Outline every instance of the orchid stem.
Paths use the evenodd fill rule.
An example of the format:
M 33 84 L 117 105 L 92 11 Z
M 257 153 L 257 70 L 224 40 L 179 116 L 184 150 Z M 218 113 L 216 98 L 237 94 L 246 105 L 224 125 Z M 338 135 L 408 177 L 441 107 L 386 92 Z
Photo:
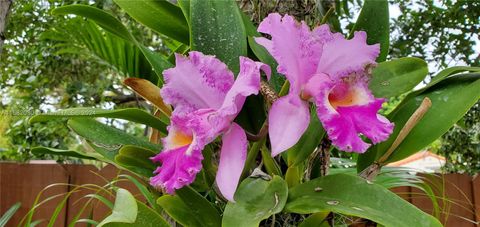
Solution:
M 323 24 L 325 24 L 330 16 L 333 12 L 335 9 L 334 7 L 330 7 L 329 9 L 323 17 L 320 23 Z
M 280 97 L 286 95 L 289 89 L 290 85 L 290 84 L 288 80 L 286 80 L 282 86 L 282 87 L 278 95 Z
M 420 105 L 410 117 L 407 121 L 390 147 L 387 151 L 381 158 L 376 161 L 381 164 L 385 162 L 395 150 L 403 141 L 406 137 L 411 131 L 418 123 L 420 121 L 431 106 L 432 105 L 431 100 L 427 97 L 425 97 Z
M 359 176 L 367 180 L 373 180 L 380 171 L 382 167 L 391 155 L 398 147 L 415 126 L 420 121 L 431 106 L 432 105 L 431 100 L 427 97 L 425 97 L 420 105 L 410 117 L 405 124 L 394 141 L 385 154 L 381 156 L 378 160 L 369 166 L 359 173 Z
M 248 140 L 251 141 L 255 142 L 259 141 L 265 137 L 268 133 L 268 123 L 266 120 L 257 134 L 253 134 L 246 131 L 246 135 Z
M 247 177 L 250 173 L 250 171 L 255 163 L 258 153 L 260 149 L 265 143 L 266 139 L 264 138 L 259 141 L 255 142 L 254 142 L 248 152 L 244 168 L 241 179 L 243 179 Z

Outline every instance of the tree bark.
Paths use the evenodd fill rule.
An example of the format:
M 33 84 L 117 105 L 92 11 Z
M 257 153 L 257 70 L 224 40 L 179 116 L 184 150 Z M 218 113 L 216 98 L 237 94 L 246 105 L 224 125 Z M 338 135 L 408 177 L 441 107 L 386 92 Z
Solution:
M 4 44 L 5 37 L 4 35 L 5 29 L 7 22 L 7 18 L 11 7 L 12 1 L 13 0 L 0 0 L 0 55 L 2 54 L 3 42 Z

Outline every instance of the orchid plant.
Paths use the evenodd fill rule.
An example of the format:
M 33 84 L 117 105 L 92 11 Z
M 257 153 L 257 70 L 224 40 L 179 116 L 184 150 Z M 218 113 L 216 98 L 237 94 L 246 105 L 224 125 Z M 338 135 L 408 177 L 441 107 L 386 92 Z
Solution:
M 179 224 L 185 226 L 332 226 L 339 217 L 347 217 L 343 224 L 374 222 L 384 226 L 442 226 L 436 218 L 420 210 L 387 189 L 393 186 L 413 183 L 396 178 L 399 184 L 386 184 L 379 181 L 386 164 L 406 157 L 418 151 L 442 135 L 480 98 L 480 69 L 472 67 L 452 67 L 437 73 L 434 79 L 420 89 L 413 90 L 428 74 L 427 64 L 421 59 L 409 57 L 385 61 L 388 53 L 389 22 L 387 1 L 365 1 L 357 22 L 348 35 L 344 35 L 340 29 L 326 23 L 311 27 L 289 15 L 271 13 L 256 27 L 232 0 L 179 1 L 175 4 L 165 1 L 139 0 L 113 0 L 130 16 L 170 41 L 171 56 L 162 56 L 139 42 L 114 15 L 90 6 L 74 5 L 57 8 L 53 13 L 83 16 L 103 29 L 106 34 L 134 46 L 142 59 L 146 59 L 153 76 L 131 75 L 124 81 L 125 85 L 152 104 L 151 113 L 138 109 L 103 110 L 92 108 L 75 108 L 35 116 L 29 121 L 38 122 L 56 118 L 69 118 L 67 125 L 91 146 L 94 152 L 62 151 L 46 148 L 35 148 L 33 152 L 67 155 L 106 162 L 129 171 L 144 182 L 136 181 L 148 203 L 137 200 L 125 189 L 116 189 L 117 199 L 111 215 L 96 223 L 100 226 L 122 223 L 126 225 L 167 226 Z M 97 117 L 118 118 L 146 125 L 150 131 L 149 141 L 132 136 L 92 119 Z M 350 168 L 336 169 L 332 164 L 334 153 L 351 153 Z M 404 97 L 394 110 L 384 115 L 380 114 L 383 105 L 389 97 Z M 321 22 L 327 22 L 332 10 L 328 10 Z

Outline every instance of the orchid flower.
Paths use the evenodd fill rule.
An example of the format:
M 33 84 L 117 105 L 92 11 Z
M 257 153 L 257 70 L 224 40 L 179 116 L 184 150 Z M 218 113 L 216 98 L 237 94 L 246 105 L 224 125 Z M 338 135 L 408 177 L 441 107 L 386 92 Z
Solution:
M 260 69 L 270 76 L 270 68 L 266 65 L 240 56 L 240 72 L 235 81 L 233 74 L 224 63 L 212 56 L 205 55 L 199 52 L 191 51 L 188 58 L 178 54 L 176 56 L 176 67 L 164 71 L 165 84 L 161 90 L 161 94 L 165 102 L 172 105 L 174 109 L 168 129 L 168 135 L 163 140 L 163 151 L 151 159 L 155 162 L 160 162 L 161 166 L 154 171 L 155 176 L 150 179 L 150 184 L 171 194 L 178 189 L 193 182 L 197 173 L 202 169 L 202 151 L 207 144 L 213 142 L 218 136 L 222 135 L 222 145 L 216 181 L 220 191 L 225 198 L 232 201 L 246 159 L 247 145 L 246 135 L 243 129 L 233 121 L 240 111 L 247 96 L 258 93 L 260 86 Z
M 272 156 L 276 155 L 295 145 L 307 128 L 310 121 L 309 106 L 309 100 L 317 106 L 317 114 L 333 144 L 343 151 L 363 153 L 371 145 L 361 139 L 360 134 L 368 138 L 374 143 L 386 140 L 393 130 L 393 124 L 377 113 L 385 99 L 374 98 L 368 87 L 369 76 L 371 67 L 375 65 L 375 60 L 379 53 L 379 44 L 367 45 L 365 31 L 355 32 L 354 37 L 349 40 L 345 39 L 341 33 L 332 33 L 327 25 L 322 25 L 311 31 L 304 22 L 299 23 L 292 17 L 288 15 L 282 16 L 276 13 L 272 13 L 260 23 L 258 31 L 270 35 L 272 39 L 262 38 L 256 38 L 256 42 L 265 47 L 278 62 L 278 72 L 285 75 L 290 83 L 289 94 L 277 100 L 272 106 L 269 113 L 269 133 L 272 149 Z

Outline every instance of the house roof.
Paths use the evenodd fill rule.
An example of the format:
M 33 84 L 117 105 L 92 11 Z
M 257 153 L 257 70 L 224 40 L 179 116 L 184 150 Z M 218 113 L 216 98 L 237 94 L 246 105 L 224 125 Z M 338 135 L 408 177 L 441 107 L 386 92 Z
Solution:
M 388 166 L 393 166 L 398 167 L 406 165 L 410 163 L 415 162 L 420 160 L 425 159 L 429 157 L 436 159 L 442 162 L 446 161 L 444 157 L 433 153 L 427 150 L 425 150 L 416 153 L 402 160 L 388 164 Z

